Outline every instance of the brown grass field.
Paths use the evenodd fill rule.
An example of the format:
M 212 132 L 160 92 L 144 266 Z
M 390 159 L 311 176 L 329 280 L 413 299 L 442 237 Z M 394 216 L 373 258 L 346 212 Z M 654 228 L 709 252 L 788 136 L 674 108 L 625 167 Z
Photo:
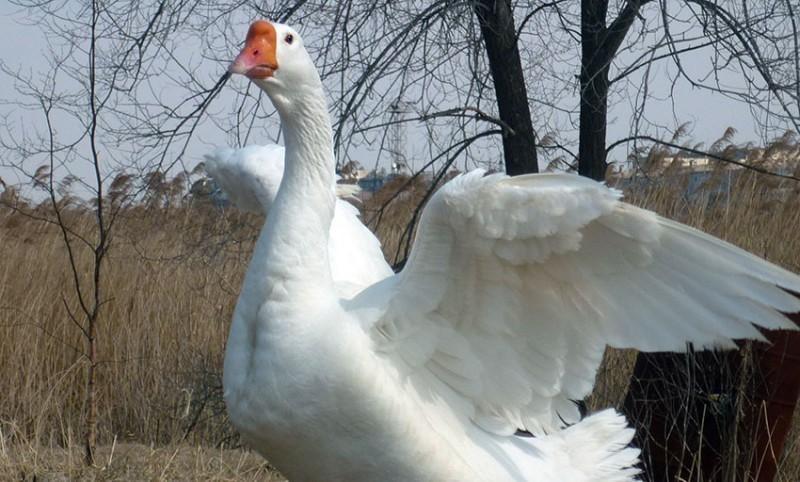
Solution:
M 0 480 L 280 480 L 280 476 L 257 456 L 240 447 L 237 436 L 228 425 L 221 397 L 221 365 L 229 321 L 246 265 L 262 219 L 233 210 L 219 211 L 203 203 L 184 203 L 180 206 L 151 208 L 135 207 L 124 210 L 117 222 L 103 282 L 107 298 L 99 321 L 99 448 L 97 467 L 87 468 L 82 463 L 81 438 L 84 422 L 85 359 L 80 355 L 83 341 L 79 330 L 69 321 L 66 308 L 77 309 L 63 242 L 58 228 L 9 209 L 0 208 L 0 383 Z M 626 191 L 627 200 L 712 233 L 794 271 L 800 273 L 800 184 L 751 174 L 736 176 L 733 187 L 713 199 L 685 199 L 679 174 L 676 182 Z M 599 373 L 595 392 L 587 402 L 591 408 L 618 406 L 625 395 L 635 353 L 611 351 Z M 377 230 L 390 261 L 416 202 L 423 196 L 425 186 L 418 184 L 387 206 Z M 800 424 L 795 416 L 795 429 L 788 442 L 778 480 L 800 481 Z M 93 217 L 77 207 L 66 214 L 74 230 L 92 236 Z M 377 208 L 390 197 L 397 182 L 363 205 L 365 219 L 374 221 Z M 81 249 L 76 263 L 88 278 L 89 251 Z M 723 171 L 708 183 L 720 182 L 728 174 Z M 48 207 L 32 209 L 46 217 Z

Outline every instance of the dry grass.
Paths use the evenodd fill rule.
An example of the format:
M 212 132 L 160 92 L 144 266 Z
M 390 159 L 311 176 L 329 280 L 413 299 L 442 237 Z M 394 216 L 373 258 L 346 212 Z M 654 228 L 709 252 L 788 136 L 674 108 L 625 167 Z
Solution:
M 200 208 L 153 212 L 128 211 L 120 220 L 105 274 L 106 302 L 99 325 L 99 431 L 101 444 L 136 442 L 161 446 L 179 444 L 234 447 L 238 439 L 227 424 L 221 399 L 220 370 L 228 324 L 259 221 L 236 213 L 217 217 Z M 68 318 L 66 306 L 75 311 L 75 298 L 63 244 L 55 227 L 6 211 L 0 218 L 0 238 L 5 262 L 0 265 L 0 391 L 0 442 L 5 447 L 71 447 L 82 432 L 85 377 L 81 334 Z M 90 236 L 92 217 L 78 211 L 70 213 L 72 227 Z M 89 252 L 80 250 L 77 265 L 88 266 Z
M 90 468 L 83 464 L 83 453 L 79 448 L 18 447 L 8 454 L 0 453 L 0 479 L 7 480 L 58 482 L 73 480 L 90 481 L 150 481 L 154 480 L 175 481 L 209 480 L 222 481 L 281 481 L 285 480 L 258 455 L 239 449 L 216 449 L 207 447 L 182 445 L 157 447 L 129 443 L 101 446 L 97 452 L 98 465 Z
M 54 474 L 50 480 L 210 479 L 273 480 L 276 476 L 255 456 L 237 449 L 238 440 L 226 421 L 220 394 L 220 375 L 224 343 L 237 293 L 261 219 L 232 211 L 221 213 L 206 206 L 185 206 L 168 209 L 128 209 L 117 223 L 104 284 L 108 297 L 100 319 L 100 375 L 99 461 L 112 461 L 99 468 L 83 468 L 78 448 L 83 422 L 84 365 L 80 332 L 69 320 L 66 307 L 76 308 L 64 247 L 57 228 L 0 208 L 0 243 L 4 262 L 0 266 L 0 407 L 0 478 L 32 479 L 33 475 Z M 686 200 L 680 182 L 630 190 L 628 200 L 722 237 L 790 269 L 800 272 L 800 193 L 797 185 L 744 175 L 736 178 L 729 199 Z M 619 406 L 625 393 L 635 353 L 609 351 L 589 406 Z M 389 204 L 377 228 L 390 259 L 394 256 L 413 207 L 424 194 L 424 185 L 418 184 Z M 783 480 L 800 480 L 799 436 L 796 423 L 785 461 Z M 72 228 L 91 237 L 93 217 L 77 208 L 69 213 Z M 364 206 L 368 218 L 393 195 L 392 185 Z M 88 266 L 88 254 L 84 249 L 77 260 L 80 267 Z

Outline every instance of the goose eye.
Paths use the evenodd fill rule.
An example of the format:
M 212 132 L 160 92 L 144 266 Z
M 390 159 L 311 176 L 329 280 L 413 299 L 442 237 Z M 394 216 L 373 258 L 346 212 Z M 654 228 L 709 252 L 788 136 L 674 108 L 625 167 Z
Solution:
M 294 38 L 292 34 L 287 34 L 285 37 L 285 41 L 286 43 L 291 45 L 293 42 Z

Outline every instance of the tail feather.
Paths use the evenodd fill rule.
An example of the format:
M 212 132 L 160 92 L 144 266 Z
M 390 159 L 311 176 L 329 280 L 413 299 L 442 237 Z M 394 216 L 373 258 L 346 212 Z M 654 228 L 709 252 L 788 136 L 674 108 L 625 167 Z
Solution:
M 569 454 L 570 462 L 573 468 L 585 474 L 587 481 L 622 482 L 634 481 L 640 472 L 638 466 L 640 450 L 630 446 L 635 432 L 633 428 L 629 427 L 624 416 L 609 408 L 588 417 L 576 424 L 563 430 L 562 435 Z

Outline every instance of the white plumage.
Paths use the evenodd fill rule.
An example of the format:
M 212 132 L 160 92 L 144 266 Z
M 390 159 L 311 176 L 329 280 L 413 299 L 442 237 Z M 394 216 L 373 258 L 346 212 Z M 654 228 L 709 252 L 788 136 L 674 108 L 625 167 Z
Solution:
M 469 401 L 471 418 L 488 431 L 509 436 L 521 427 L 541 435 L 580 418 L 573 401 L 588 396 L 606 345 L 650 351 L 682 351 L 688 340 L 697 346 L 734 348 L 733 339 L 764 339 L 753 324 L 772 329 L 791 329 L 795 326 L 779 312 L 800 312 L 800 301 L 776 286 L 800 291 L 800 278 L 718 239 L 619 201 L 619 193 L 587 178 L 566 174 L 547 174 L 510 177 L 476 170 L 457 178 L 442 188 L 426 207 L 412 254 L 403 272 L 392 280 L 394 293 L 383 313 L 376 319 L 372 335 L 380 351 L 411 372 L 423 367 Z M 353 302 L 369 304 L 373 293 L 367 292 Z
M 253 255 L 237 306 L 226 352 L 224 379 L 225 395 L 231 419 L 246 440 L 293 480 L 450 480 L 627 481 L 635 478 L 638 450 L 628 447 L 634 432 L 611 409 L 581 420 L 573 402 L 589 394 L 606 345 L 652 350 L 683 350 L 687 341 L 699 346 L 733 347 L 732 338 L 762 338 L 755 327 L 795 329 L 780 312 L 800 312 L 800 302 L 780 288 L 800 291 L 800 277 L 715 238 L 620 201 L 620 193 L 592 180 L 562 173 L 510 177 L 477 170 L 458 177 L 439 190 L 424 209 L 411 255 L 403 271 L 371 284 L 348 300 L 337 293 L 330 243 L 334 236 L 333 160 L 330 122 L 319 77 L 296 32 L 284 25 L 256 22 L 231 70 L 246 75 L 269 95 L 280 114 L 286 140 L 286 166 L 282 182 Z M 536 438 L 515 437 L 516 429 L 529 429 Z
M 251 145 L 239 149 L 220 147 L 205 156 L 205 169 L 234 204 L 241 210 L 268 214 L 277 193 L 284 171 L 284 147 L 276 145 Z M 359 219 L 359 210 L 345 200 L 337 199 L 328 242 L 328 252 L 333 279 L 340 295 L 348 299 L 365 287 L 393 274 L 382 253 L 380 243 L 374 235 Z M 351 186 L 336 184 L 335 188 L 337 195 L 347 198 L 355 192 Z
M 284 150 L 282 146 L 272 144 L 263 146 L 251 145 L 238 149 L 227 147 L 218 147 L 212 152 L 204 156 L 206 172 L 212 177 L 218 186 L 240 210 L 245 211 L 267 214 L 276 196 L 284 172 Z

